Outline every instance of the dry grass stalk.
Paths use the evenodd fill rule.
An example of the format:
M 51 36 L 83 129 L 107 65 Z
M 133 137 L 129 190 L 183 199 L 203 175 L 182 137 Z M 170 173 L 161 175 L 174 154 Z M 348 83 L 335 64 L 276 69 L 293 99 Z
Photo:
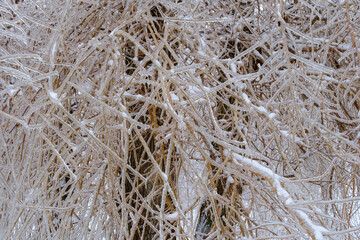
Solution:
M 360 109 L 359 1 L 238 1 L 234 0 L 204 1 L 129 1 L 101 0 L 93 1 L 3 0 L 0 4 L 0 143 L 0 235 L 2 239 L 338 239 L 359 239 L 359 115 Z

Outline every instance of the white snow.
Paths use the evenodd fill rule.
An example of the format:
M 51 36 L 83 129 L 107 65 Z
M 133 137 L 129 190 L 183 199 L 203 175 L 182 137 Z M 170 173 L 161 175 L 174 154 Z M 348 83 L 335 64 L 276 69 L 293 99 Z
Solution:
M 195 86 L 190 85 L 189 87 L 188 85 L 188 90 L 190 94 L 190 96 L 194 97 L 192 96 L 196 95 L 203 95 L 203 93 L 201 89 Z
M 269 113 L 269 112 L 265 107 L 261 106 L 257 106 L 251 103 L 251 101 L 249 99 L 248 95 L 246 93 L 242 92 L 242 96 L 245 102 L 250 105 L 250 106 L 254 108 L 259 112 L 268 116 L 269 119 L 271 119 L 275 117 L 277 115 L 274 113 Z
M 295 211 L 300 219 L 305 222 L 312 231 L 314 235 L 316 240 L 321 240 L 325 239 L 323 235 L 324 233 L 328 232 L 328 230 L 321 226 L 317 225 L 315 225 L 312 221 L 303 211 L 299 210 L 295 210 Z
M 53 99 L 56 101 L 60 100 L 58 98 L 58 94 L 54 92 L 50 91 L 49 94 L 52 98 Z
M 242 93 L 242 95 L 244 99 L 247 104 L 251 104 L 251 103 L 248 97 L 245 93 Z
M 174 212 L 174 213 L 164 215 L 164 218 L 169 221 L 174 221 L 179 219 L 179 215 L 178 212 Z
M 171 98 L 173 102 L 178 102 L 179 101 L 179 97 L 175 94 L 174 93 L 170 93 Z
M 129 115 L 125 114 L 127 113 L 121 112 L 121 116 L 125 118 L 130 118 Z
M 284 130 L 280 130 L 280 131 L 283 136 L 288 137 L 289 136 L 289 132 Z
M 318 225 L 314 224 L 310 218 L 301 210 L 293 209 L 291 205 L 294 201 L 288 192 L 282 187 L 281 183 L 284 179 L 268 168 L 263 166 L 258 162 L 245 157 L 240 155 L 236 153 L 232 153 L 233 161 L 238 165 L 247 167 L 249 170 L 260 175 L 269 181 L 275 189 L 277 194 L 288 210 L 293 212 L 305 225 L 304 227 L 311 231 L 317 240 L 321 240 L 325 239 L 322 234 L 329 231 Z M 229 150 L 224 150 L 224 154 L 227 155 L 229 154 Z
M 234 183 L 234 179 L 230 176 L 228 176 L 227 181 L 227 183 L 231 183 L 230 184 Z
M 259 111 L 260 113 L 267 114 L 268 116 L 268 111 L 263 107 L 262 106 L 258 107 L 253 105 L 253 107 Z
M 17 89 L 10 89 L 9 91 L 9 95 L 12 96 L 19 90 Z
M 49 90 L 49 94 L 53 101 L 57 104 L 62 105 L 59 98 L 57 93 L 50 91 Z
M 269 116 L 268 117 L 271 119 L 275 117 L 277 115 L 275 113 L 271 113 L 267 115 Z
M 236 164 L 241 166 L 243 164 L 250 168 L 250 170 L 252 170 L 263 175 L 263 176 L 271 179 L 277 176 L 274 172 L 267 168 L 261 165 L 261 164 L 256 161 L 250 159 L 240 155 L 236 153 L 232 153 L 233 159 Z M 224 150 L 224 154 L 228 156 L 229 152 L 228 150 Z
M 231 63 L 230 66 L 232 72 L 237 73 L 236 66 L 236 64 L 235 63 Z

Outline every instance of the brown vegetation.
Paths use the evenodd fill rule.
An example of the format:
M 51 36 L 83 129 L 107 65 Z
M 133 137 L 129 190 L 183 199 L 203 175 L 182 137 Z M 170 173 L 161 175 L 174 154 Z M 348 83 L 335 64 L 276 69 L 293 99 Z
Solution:
M 359 1 L 335 1 L 244 1 L 230 0 L 208 1 L 188 1 L 48 0 L 3 0 L 0 5 L 0 235 L 2 239 L 348 239 L 360 239 L 359 186 L 360 58 Z

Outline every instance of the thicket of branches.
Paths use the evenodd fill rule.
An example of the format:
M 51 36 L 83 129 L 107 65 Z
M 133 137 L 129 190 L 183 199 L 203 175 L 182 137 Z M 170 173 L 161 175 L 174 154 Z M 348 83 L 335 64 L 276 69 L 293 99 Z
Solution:
M 359 189 L 360 45 L 360 1 L 302 1 L 253 1 L 219 0 L 215 1 L 137 0 L 1 0 L 0 7 L 0 234 L 2 239 L 360 239 Z

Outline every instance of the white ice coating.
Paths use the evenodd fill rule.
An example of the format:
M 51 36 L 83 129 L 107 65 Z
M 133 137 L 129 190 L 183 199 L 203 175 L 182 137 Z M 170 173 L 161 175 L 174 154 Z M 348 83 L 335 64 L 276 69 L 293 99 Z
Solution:
M 307 214 L 300 210 L 293 209 L 292 205 L 294 201 L 287 190 L 286 191 L 280 182 L 285 181 L 283 178 L 270 169 L 262 165 L 258 162 L 240 155 L 236 153 L 231 153 L 233 160 L 236 164 L 247 168 L 251 171 L 260 175 L 269 181 L 273 188 L 275 189 L 280 201 L 283 202 L 284 206 L 299 219 L 302 223 L 303 227 L 313 234 L 316 240 L 322 240 L 326 238 L 322 235 L 328 231 L 324 228 L 313 223 Z M 225 149 L 224 154 L 229 156 L 229 151 Z

